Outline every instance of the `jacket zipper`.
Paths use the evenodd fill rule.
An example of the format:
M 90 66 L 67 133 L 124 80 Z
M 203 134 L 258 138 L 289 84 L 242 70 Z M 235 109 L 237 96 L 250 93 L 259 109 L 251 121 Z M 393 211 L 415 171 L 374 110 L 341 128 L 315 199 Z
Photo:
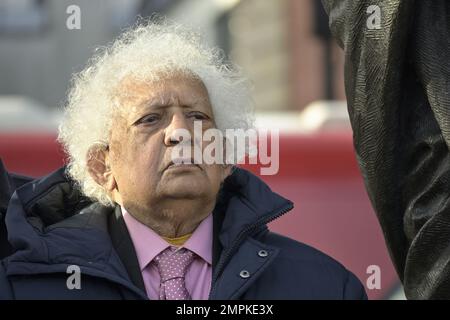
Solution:
M 211 298 L 215 292 L 216 288 L 217 281 L 221 274 L 225 265 L 226 265 L 231 257 L 236 251 L 243 240 L 254 231 L 256 231 L 263 226 L 269 223 L 278 218 L 284 214 L 288 212 L 293 209 L 293 205 L 294 204 L 290 203 L 282 209 L 275 212 L 277 213 L 272 214 L 267 217 L 263 217 L 250 226 L 249 226 L 242 230 L 228 250 L 224 253 L 217 266 L 217 272 L 214 273 L 215 275 L 212 280 L 212 288 L 209 295 L 208 299 L 211 300 Z

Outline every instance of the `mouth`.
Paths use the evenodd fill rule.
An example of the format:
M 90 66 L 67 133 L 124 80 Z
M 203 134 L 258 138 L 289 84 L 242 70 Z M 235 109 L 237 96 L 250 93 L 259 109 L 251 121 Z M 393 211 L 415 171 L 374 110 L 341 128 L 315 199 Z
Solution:
M 197 164 L 195 164 L 193 159 L 191 158 L 192 159 L 176 158 L 178 159 L 174 159 L 174 161 L 170 161 L 170 163 L 166 166 L 165 170 L 172 169 L 194 169 L 196 168 L 201 169 L 201 167 Z

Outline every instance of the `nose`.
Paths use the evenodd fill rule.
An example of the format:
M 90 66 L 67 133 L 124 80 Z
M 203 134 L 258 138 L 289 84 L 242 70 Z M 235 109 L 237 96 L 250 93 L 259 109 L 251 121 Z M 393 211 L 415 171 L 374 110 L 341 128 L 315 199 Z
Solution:
M 173 114 L 170 122 L 165 130 L 164 142 L 166 146 L 173 146 L 178 144 L 183 141 L 185 143 L 191 140 L 190 128 L 183 113 L 178 111 L 177 113 Z

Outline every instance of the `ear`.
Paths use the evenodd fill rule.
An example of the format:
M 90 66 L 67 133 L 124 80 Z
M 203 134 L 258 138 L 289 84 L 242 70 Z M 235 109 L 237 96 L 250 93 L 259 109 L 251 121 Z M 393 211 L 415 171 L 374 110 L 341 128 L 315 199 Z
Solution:
M 117 187 L 115 179 L 111 168 L 109 154 L 109 149 L 102 146 L 93 146 L 89 151 L 87 157 L 87 163 L 88 171 L 91 176 L 97 183 L 105 188 L 108 192 L 112 192 Z

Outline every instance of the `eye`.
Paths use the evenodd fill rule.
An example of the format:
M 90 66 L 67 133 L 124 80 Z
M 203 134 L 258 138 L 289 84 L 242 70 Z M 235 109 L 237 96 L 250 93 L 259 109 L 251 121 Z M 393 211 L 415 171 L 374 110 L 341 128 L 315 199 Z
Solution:
M 160 115 L 158 114 L 149 114 L 139 119 L 135 124 L 153 124 L 157 123 L 160 119 Z
M 188 115 L 188 117 L 193 118 L 195 120 L 206 120 L 210 118 L 205 114 L 201 112 L 190 112 L 186 115 Z

